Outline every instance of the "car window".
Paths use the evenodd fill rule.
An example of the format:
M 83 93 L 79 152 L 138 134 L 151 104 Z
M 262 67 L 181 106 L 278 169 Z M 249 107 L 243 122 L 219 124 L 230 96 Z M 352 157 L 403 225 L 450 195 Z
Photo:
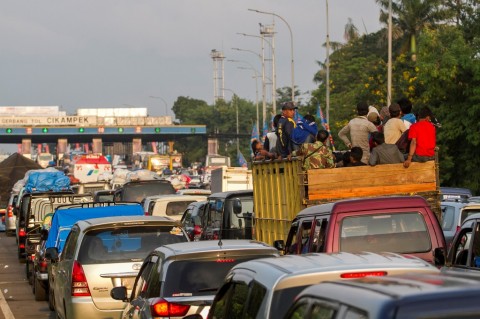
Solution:
M 323 252 L 324 250 L 325 238 L 326 234 L 326 230 L 328 223 L 328 219 L 324 218 L 322 219 L 316 219 L 314 223 L 315 227 L 313 235 L 313 239 L 312 246 L 310 251 L 313 252 Z
M 356 216 L 349 216 L 342 219 L 340 229 L 340 251 L 349 252 L 355 252 L 364 251 L 377 252 L 388 251 L 398 253 L 413 253 L 426 252 L 431 249 L 431 239 L 423 215 L 418 212 L 407 212 L 403 213 L 388 214 L 390 213 Z
M 165 212 L 164 213 L 168 216 L 171 216 L 182 215 L 183 213 L 190 203 L 194 202 L 194 200 L 187 200 L 183 201 L 176 201 L 167 203 Z M 163 212 L 158 212 L 162 215 Z M 157 204 L 156 207 L 158 206 Z
M 157 182 L 153 183 L 141 183 L 137 184 L 133 183 L 128 185 L 125 185 L 123 191 L 123 201 L 127 201 L 140 202 L 145 198 L 150 196 L 159 195 L 166 195 L 175 194 L 175 190 L 171 184 L 172 183 Z
M 307 315 L 309 306 L 308 302 L 304 301 L 296 304 L 294 308 L 291 312 L 286 318 L 291 319 L 301 319 L 308 318 Z M 333 318 L 331 317 L 325 317 L 326 319 L 329 318 Z
M 299 231 L 300 235 L 299 241 L 298 244 L 300 247 L 299 251 L 302 254 L 308 253 L 310 249 L 310 244 L 311 230 L 313 221 L 311 220 L 305 220 L 307 221 L 302 221 L 301 226 Z
M 211 313 L 213 318 L 226 318 L 226 312 L 229 308 L 228 305 L 228 301 L 231 300 L 231 296 L 234 291 L 235 283 L 230 281 L 222 286 L 219 290 L 216 295 L 215 300 L 211 307 L 210 313 Z
M 468 252 L 470 245 L 470 239 L 473 232 L 471 228 L 463 228 L 457 236 L 457 239 L 452 248 L 453 254 L 454 254 L 452 264 L 456 266 L 466 266 L 468 259 Z
M 475 230 L 474 235 L 472 246 L 472 253 L 471 257 L 472 259 L 470 265 L 472 267 L 476 268 L 480 270 L 480 223 L 477 222 L 475 226 Z
M 123 262 L 143 260 L 151 251 L 158 247 L 163 245 L 188 241 L 186 236 L 180 228 L 169 226 L 142 226 L 139 225 L 131 227 L 124 227 L 112 229 L 105 229 L 93 230 L 86 233 L 83 239 L 80 249 L 78 259 L 81 264 L 91 264 L 117 262 Z
M 282 318 L 285 314 L 297 295 L 304 289 L 309 285 L 300 285 L 292 287 L 275 291 L 272 297 L 271 306 L 271 318 Z
M 138 298 L 141 297 L 145 298 L 145 295 L 147 291 L 148 286 L 147 284 L 150 274 L 155 264 L 156 260 L 155 258 L 149 257 L 150 258 L 146 259 L 141 268 L 138 275 L 137 275 L 135 283 L 133 287 L 131 299 L 133 300 Z M 152 256 L 155 257 L 157 256 Z
M 181 222 L 184 227 L 194 227 L 194 221 L 193 223 L 192 213 L 193 209 L 191 207 L 186 209 L 182 217 Z
M 75 251 L 77 240 L 79 236 L 80 231 L 79 231 L 78 227 L 74 226 L 67 237 L 66 241 L 65 242 L 65 246 L 62 252 L 61 257 L 62 260 L 70 260 L 74 258 Z
M 442 206 L 442 222 L 441 226 L 443 231 L 448 231 L 453 230 L 454 226 L 455 212 L 455 207 L 449 206 Z
M 480 209 L 469 209 L 463 208 L 461 215 L 461 223 L 468 217 L 475 214 L 480 213 Z
M 201 261 L 197 260 L 183 260 L 172 262 L 166 271 L 162 297 L 209 295 L 215 294 L 216 290 L 222 286 L 225 277 L 230 269 L 237 264 L 254 258 L 271 257 L 267 255 L 261 256 L 257 255 L 252 257 L 222 260 Z M 177 279 L 182 277 L 182 281 Z
M 297 239 L 297 234 L 298 226 L 299 222 L 293 222 L 290 229 L 289 233 L 287 237 L 286 245 L 285 249 L 286 249 L 285 253 L 288 254 L 296 254 L 297 248 L 298 248 Z
M 245 318 L 249 318 L 253 319 L 258 317 L 257 316 L 258 312 L 261 307 L 267 291 L 266 287 L 265 287 L 256 281 L 252 281 L 250 284 L 250 293 L 247 304 Z
M 368 314 L 364 311 L 360 309 L 354 308 L 350 306 L 346 309 L 344 316 L 344 319 L 368 319 Z

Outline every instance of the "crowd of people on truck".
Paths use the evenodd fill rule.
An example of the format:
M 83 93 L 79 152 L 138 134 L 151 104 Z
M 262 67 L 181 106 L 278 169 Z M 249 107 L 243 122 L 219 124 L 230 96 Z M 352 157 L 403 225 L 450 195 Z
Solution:
M 403 163 L 404 167 L 408 168 L 412 162 L 423 162 L 434 160 L 436 144 L 436 127 L 438 123 L 431 110 L 427 107 L 422 107 L 413 115 L 412 110 L 412 103 L 406 98 L 401 98 L 397 102 L 379 110 L 375 107 L 363 102 L 357 104 L 357 115 L 352 119 L 339 131 L 338 136 L 349 150 L 342 152 L 333 152 L 329 144 L 329 132 L 322 128 L 318 128 L 314 116 L 308 114 L 295 120 L 295 113 L 298 108 L 294 102 L 286 102 L 282 104 L 282 113 L 275 116 L 272 125 L 272 131 L 267 134 L 264 144 L 256 138 L 252 142 L 253 160 L 291 159 L 300 155 L 303 159 L 303 166 L 305 170 L 312 169 L 387 164 L 396 164 Z

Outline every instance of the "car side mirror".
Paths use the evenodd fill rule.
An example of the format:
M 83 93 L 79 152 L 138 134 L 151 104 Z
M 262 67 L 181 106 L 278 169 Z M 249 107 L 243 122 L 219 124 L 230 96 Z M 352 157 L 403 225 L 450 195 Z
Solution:
M 434 253 L 434 262 L 435 266 L 440 267 L 445 265 L 445 253 L 443 248 L 437 247 L 439 248 L 435 248 Z
M 120 287 L 115 287 L 110 291 L 110 295 L 113 299 L 122 301 L 127 302 L 129 301 L 127 295 L 127 288 L 124 286 L 118 286 Z
M 285 245 L 284 240 L 277 240 L 275 241 L 274 241 L 273 245 L 276 249 L 280 251 L 284 251 L 285 247 Z
M 238 198 L 237 198 L 233 200 L 233 211 L 236 216 L 242 212 L 242 203 L 240 199 Z
M 54 260 L 52 261 L 58 260 L 59 257 L 58 250 L 56 247 L 49 247 L 48 249 L 47 247 L 45 254 L 45 258 L 49 259 L 50 260 Z

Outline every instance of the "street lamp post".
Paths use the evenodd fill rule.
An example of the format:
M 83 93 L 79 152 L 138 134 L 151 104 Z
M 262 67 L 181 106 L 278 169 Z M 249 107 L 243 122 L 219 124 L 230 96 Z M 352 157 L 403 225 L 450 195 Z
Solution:
M 159 96 L 148 96 L 151 98 L 158 99 L 162 100 L 165 106 L 165 116 L 169 115 L 168 114 L 168 106 L 166 100 Z
M 254 74 L 255 81 L 256 95 L 256 124 L 258 129 L 259 127 L 259 114 L 258 95 L 258 82 L 259 72 L 254 68 L 252 64 L 246 61 L 240 60 L 233 60 L 229 59 L 228 62 L 240 63 L 244 63 L 250 66 L 248 67 L 250 68 L 240 67 L 237 68 L 241 69 L 248 69 L 253 70 Z
M 286 20 L 284 18 L 277 14 L 272 12 L 267 12 L 254 9 L 249 9 L 247 10 L 263 14 L 267 14 L 275 16 L 279 18 L 286 24 L 288 28 L 290 33 L 291 43 L 291 91 L 292 89 L 291 96 L 292 102 L 294 102 L 295 96 L 294 74 L 294 66 L 293 39 L 293 34 L 290 26 Z
M 326 36 L 326 120 L 329 126 L 330 124 L 330 89 L 329 85 L 330 65 L 330 57 L 329 59 L 330 52 L 329 54 L 330 48 L 329 27 L 329 15 L 328 4 L 328 0 L 326 0 L 326 22 L 327 26 L 326 31 L 327 31 Z
M 387 106 L 391 105 L 392 89 L 392 0 L 389 0 L 388 26 L 388 54 L 387 75 Z
M 262 49 L 263 47 L 263 41 L 264 41 L 270 46 L 272 53 L 272 108 L 274 113 L 276 113 L 276 76 L 275 55 L 275 51 L 274 44 L 273 44 L 267 40 L 266 40 L 264 36 L 260 36 L 243 33 L 237 33 L 237 34 L 249 37 L 253 37 L 260 38 L 262 41 Z M 264 63 L 264 56 L 262 56 L 262 63 Z
M 232 103 L 236 104 L 235 105 L 236 111 L 236 135 L 237 153 L 237 157 L 240 151 L 239 148 L 239 118 L 238 107 L 238 103 L 236 99 L 236 95 L 237 96 L 233 90 L 225 88 L 223 88 L 224 91 L 228 91 L 232 93 L 233 94 L 232 99 Z
M 262 65 L 262 120 L 266 122 L 266 98 L 265 69 L 265 64 L 262 56 L 259 54 L 253 51 L 244 49 L 236 48 L 232 48 L 233 50 L 242 51 L 248 52 L 254 54 L 259 57 L 260 60 Z

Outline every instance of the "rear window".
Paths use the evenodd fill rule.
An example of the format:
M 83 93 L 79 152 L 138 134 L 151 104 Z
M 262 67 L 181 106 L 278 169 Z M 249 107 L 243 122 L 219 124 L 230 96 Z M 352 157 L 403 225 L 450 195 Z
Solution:
M 147 256 L 149 252 L 163 245 L 188 241 L 182 230 L 178 227 L 166 226 L 136 226 L 132 227 L 124 227 L 116 229 L 98 230 L 91 231 L 85 234 L 79 251 L 78 260 L 81 264 L 89 264 L 119 262 L 125 262 L 142 260 Z
M 215 295 L 216 292 L 223 284 L 224 279 L 230 269 L 239 263 L 258 258 L 271 257 L 271 255 L 258 255 L 250 258 L 237 258 L 228 262 L 212 260 L 210 261 L 176 261 L 169 265 L 164 286 L 163 297 L 186 296 Z
M 340 232 L 340 250 L 347 252 L 355 252 L 364 251 L 377 252 L 414 253 L 425 252 L 431 250 L 431 240 L 423 216 L 417 212 L 407 212 L 403 213 L 366 215 L 347 217 L 342 220 Z
M 141 183 L 137 185 L 133 183 L 126 186 L 123 191 L 123 201 L 127 201 L 140 202 L 145 198 L 149 196 L 160 195 L 166 195 L 175 194 L 175 190 L 171 184 L 167 182 L 154 182 L 152 183 Z
M 461 223 L 468 217 L 474 214 L 480 213 L 480 209 L 463 209 L 461 215 Z
M 172 216 L 179 215 L 181 216 L 186 209 L 190 203 L 194 202 L 194 200 L 186 200 L 184 201 L 176 201 L 167 203 L 166 207 L 165 212 L 161 212 L 159 208 L 163 207 L 162 203 L 155 204 L 154 209 L 154 214 L 152 215 L 163 215 Z
M 442 222 L 441 226 L 443 231 L 449 231 L 453 229 L 455 216 L 455 207 L 449 206 L 442 206 Z

